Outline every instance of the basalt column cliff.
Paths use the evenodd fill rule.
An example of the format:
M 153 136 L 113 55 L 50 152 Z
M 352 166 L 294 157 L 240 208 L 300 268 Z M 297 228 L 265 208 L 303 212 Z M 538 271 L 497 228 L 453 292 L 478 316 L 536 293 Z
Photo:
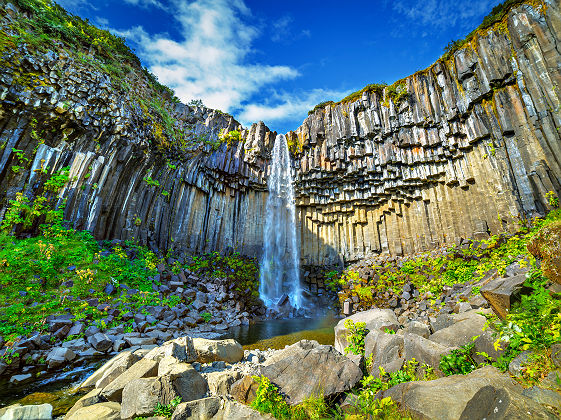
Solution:
M 311 263 L 330 262 L 340 256 L 349 261 L 370 253 L 389 252 L 393 254 L 403 254 L 430 249 L 438 244 L 451 243 L 462 237 L 474 237 L 515 229 L 518 219 L 547 209 L 546 195 L 550 190 L 560 195 L 561 165 L 561 110 L 560 106 L 561 58 L 561 26 L 559 1 L 551 1 L 542 5 L 526 4 L 512 10 L 503 22 L 486 31 L 478 31 L 472 39 L 450 57 L 393 85 L 393 98 L 390 89 L 366 89 L 355 99 L 318 107 L 292 135 L 292 142 L 304 146 L 298 162 L 297 200 L 302 228 L 302 256 Z
M 302 263 L 310 265 L 331 264 L 355 260 L 368 253 L 409 253 L 456 241 L 460 237 L 480 236 L 515 229 L 519 219 L 547 209 L 546 193 L 561 194 L 560 86 L 561 78 L 561 7 L 558 1 L 532 1 L 511 10 L 503 21 L 477 33 L 451 56 L 387 88 L 371 87 L 343 101 L 318 107 L 295 132 L 287 133 L 296 174 L 295 190 Z M 98 239 L 136 239 L 162 250 L 171 248 L 194 253 L 235 249 L 247 255 L 258 255 L 263 248 L 263 233 L 271 152 L 276 135 L 261 122 L 244 130 L 231 116 L 199 105 L 181 105 L 137 65 L 117 74 L 97 61 L 98 51 L 70 51 L 61 44 L 39 49 L 17 36 L 14 26 L 27 12 L 2 0 L 0 48 L 0 217 L 5 217 L 11 199 L 32 206 L 36 198 L 49 193 L 43 186 L 49 177 L 69 167 L 69 182 L 57 193 L 59 204 L 65 203 L 64 217 L 79 228 L 92 230 Z

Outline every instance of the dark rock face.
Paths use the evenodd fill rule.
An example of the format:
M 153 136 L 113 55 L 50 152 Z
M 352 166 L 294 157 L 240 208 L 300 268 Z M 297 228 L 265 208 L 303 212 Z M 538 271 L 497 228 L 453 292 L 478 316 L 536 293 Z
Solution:
M 526 4 L 509 11 L 507 23 L 482 33 L 447 60 L 442 60 L 406 79 L 401 83 L 408 96 L 398 103 L 377 92 L 365 92 L 360 99 L 318 109 L 287 137 L 302 146 L 295 159 L 297 178 L 295 183 L 303 262 L 310 265 L 356 260 L 368 253 L 406 254 L 457 241 L 459 237 L 483 236 L 516 228 L 516 217 L 548 209 L 545 195 L 549 190 L 561 195 L 560 93 L 560 54 L 557 48 L 561 34 L 561 16 L 558 2 L 548 2 L 546 11 Z M 246 255 L 259 255 L 262 245 L 268 159 L 275 135 L 261 122 L 241 131 L 242 142 L 222 145 L 216 150 L 201 140 L 180 153 L 172 148 L 166 156 L 156 149 L 157 138 L 133 93 L 124 92 L 99 71 L 61 50 L 38 54 L 22 46 L 4 49 L 0 58 L 0 158 L 0 216 L 18 191 L 30 195 L 45 179 L 36 169 L 49 166 L 48 174 L 69 166 L 71 181 L 60 193 L 66 200 L 65 219 L 72 220 L 76 228 L 92 230 L 98 239 L 134 238 L 159 249 L 176 248 L 195 253 L 236 248 Z M 170 115 L 191 139 L 216 140 L 221 130 L 240 129 L 239 123 L 230 116 L 206 108 L 167 103 Z M 9 169 L 19 163 L 12 149 L 22 150 L 31 163 L 19 171 Z M 17 12 L 2 13 L 2 26 Z M 40 145 L 35 138 L 37 133 L 45 141 Z

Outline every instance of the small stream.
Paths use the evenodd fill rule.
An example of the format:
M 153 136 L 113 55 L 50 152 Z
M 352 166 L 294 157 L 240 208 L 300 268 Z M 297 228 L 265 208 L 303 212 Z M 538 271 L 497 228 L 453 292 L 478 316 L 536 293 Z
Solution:
M 50 403 L 53 407 L 53 417 L 61 416 L 66 413 L 85 392 L 81 391 L 77 392 L 75 388 L 104 363 L 109 359 L 93 360 L 82 366 L 66 371 L 59 371 L 51 373 L 44 373 L 35 380 L 15 387 L 6 381 L 0 383 L 0 408 L 9 405 L 17 403 L 24 405 Z M 271 348 L 280 349 L 304 339 L 315 340 L 322 344 L 334 344 L 334 327 L 338 320 L 331 316 L 313 319 L 296 318 L 292 319 L 261 321 L 250 325 L 235 327 L 224 334 L 223 338 L 233 338 L 240 342 L 246 350 Z

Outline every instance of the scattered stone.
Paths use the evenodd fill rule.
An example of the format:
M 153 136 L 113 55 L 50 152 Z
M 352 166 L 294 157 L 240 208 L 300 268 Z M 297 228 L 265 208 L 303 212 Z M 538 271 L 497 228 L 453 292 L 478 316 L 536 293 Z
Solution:
M 88 342 L 92 345 L 93 348 L 101 352 L 104 352 L 108 350 L 112 347 L 113 343 L 113 341 L 106 335 L 102 333 L 96 333 L 88 338 Z
M 10 378 L 9 382 L 14 385 L 18 385 L 28 381 L 33 378 L 33 375 L 28 373 L 29 374 L 25 374 L 15 375 Z

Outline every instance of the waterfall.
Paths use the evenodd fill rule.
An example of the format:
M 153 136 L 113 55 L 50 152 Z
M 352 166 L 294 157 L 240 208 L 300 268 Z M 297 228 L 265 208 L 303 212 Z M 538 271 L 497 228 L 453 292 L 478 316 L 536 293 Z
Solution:
M 278 135 L 275 140 L 272 157 L 271 170 L 268 180 L 268 187 L 269 193 L 266 206 L 264 237 L 264 249 L 260 269 L 260 295 L 266 306 L 275 306 L 284 295 L 288 295 L 291 305 L 298 310 L 302 305 L 302 291 L 300 286 L 299 263 L 299 246 L 296 233 L 294 192 L 292 182 L 292 171 L 287 141 L 284 135 Z

